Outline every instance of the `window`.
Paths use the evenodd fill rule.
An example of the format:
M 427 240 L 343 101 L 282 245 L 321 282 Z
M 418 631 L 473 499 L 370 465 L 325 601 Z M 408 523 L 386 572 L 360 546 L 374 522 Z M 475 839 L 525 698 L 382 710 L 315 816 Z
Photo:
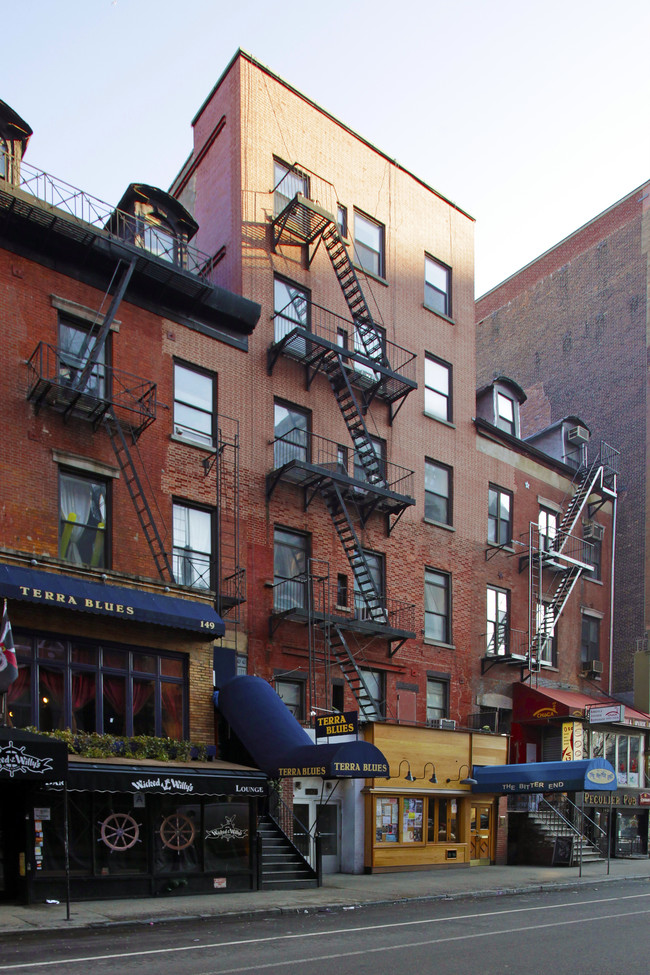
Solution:
M 539 661 L 550 666 L 557 666 L 557 648 L 556 631 L 553 614 L 553 610 L 550 606 L 540 602 L 537 606 L 536 614 L 537 624 L 539 656 Z
M 452 419 L 452 401 L 451 397 L 452 389 L 451 385 L 452 369 L 450 365 L 427 354 L 425 360 L 425 413 L 430 416 L 450 423 Z
M 494 485 L 490 485 L 488 499 L 488 543 L 498 545 L 508 545 L 512 539 L 512 493 Z
M 59 381 L 67 385 L 74 385 L 78 380 L 89 357 L 95 346 L 96 338 L 88 329 L 75 323 L 69 319 L 59 318 Z M 85 383 L 84 392 L 99 398 L 105 398 L 107 394 L 106 345 L 104 344 Z
M 107 502 L 108 488 L 106 482 L 60 470 L 59 479 L 59 502 L 60 512 L 59 535 L 59 557 L 69 562 L 97 567 L 104 567 L 108 565 L 106 538 L 107 538 Z
M 185 655 L 148 649 L 96 643 L 75 638 L 57 639 L 30 633 L 15 633 L 15 639 L 19 665 L 19 677 L 9 690 L 9 705 L 15 727 L 34 726 L 43 732 L 66 728 L 76 732 L 97 732 L 118 735 L 154 735 L 179 740 L 187 737 L 189 720 L 187 662 Z
M 348 219 L 347 208 L 339 203 L 337 209 L 337 225 L 339 233 L 342 238 L 347 238 L 348 230 Z
M 175 362 L 174 369 L 174 434 L 180 436 L 209 448 L 213 448 L 216 410 L 215 403 L 216 380 L 211 376 Z
M 355 320 L 353 336 L 353 347 L 355 352 L 363 356 L 368 360 L 381 363 L 385 358 L 385 330 L 375 323 L 370 328 L 367 324 L 361 328 Z M 375 382 L 380 378 L 377 372 L 367 364 L 355 359 L 351 363 L 356 372 Z
M 650 783 L 645 773 L 644 738 L 640 736 L 611 732 L 604 732 L 592 730 L 590 734 L 590 757 L 606 758 L 617 772 L 617 785 L 622 786 L 644 787 Z
M 274 609 L 279 612 L 294 609 L 305 609 L 307 605 L 307 585 L 306 578 L 309 536 L 283 528 L 274 528 Z
M 348 579 L 347 575 L 343 573 L 338 573 L 337 578 L 336 605 L 344 608 L 348 606 Z
M 8 164 L 9 157 L 8 156 L 8 144 L 4 139 L 0 138 L 0 179 L 6 179 L 9 167 Z
M 207 510 L 173 503 L 173 551 L 172 556 L 174 579 L 180 585 L 201 589 L 211 589 L 212 547 L 212 513 Z
M 588 664 L 593 661 L 600 660 L 600 619 L 591 615 L 583 614 L 582 618 L 581 641 L 581 662 L 584 668 L 588 670 Z
M 303 680 L 289 679 L 283 677 L 275 679 L 275 688 L 276 692 L 295 718 L 300 721 L 304 720 L 305 715 L 304 700 L 304 693 L 305 685 Z
M 500 392 L 497 392 L 496 414 L 497 420 L 496 426 L 500 429 L 516 437 L 516 414 L 514 401 L 509 397 Z
M 274 467 L 278 468 L 292 461 L 308 462 L 309 458 L 309 413 L 295 406 L 275 401 L 274 406 Z
M 541 506 L 538 517 L 538 524 L 540 548 L 543 551 L 548 551 L 552 548 L 557 532 L 557 525 L 558 517 L 557 512 Z
M 359 668 L 364 682 L 372 701 L 372 707 L 365 706 L 367 717 L 369 711 L 373 712 L 371 720 L 379 720 L 385 716 L 385 673 L 381 671 Z
M 428 722 L 448 717 L 449 680 L 427 677 L 427 684 L 426 718 Z
M 365 270 L 379 277 L 384 277 L 384 226 L 371 218 L 355 210 L 354 217 L 354 249 L 356 262 Z
M 445 265 L 429 256 L 425 256 L 425 270 L 424 303 L 426 307 L 447 317 L 451 317 L 451 269 Z
M 174 264 L 179 263 L 180 251 L 178 238 L 169 227 L 163 224 L 155 224 L 148 220 L 141 222 L 141 246 L 155 256 L 161 259 Z
M 366 584 L 362 585 L 360 580 L 355 572 L 354 579 L 354 590 L 355 612 L 358 619 L 371 619 L 385 623 L 386 615 L 385 609 L 382 604 L 379 608 L 375 604 L 377 595 L 383 605 L 384 597 L 384 558 L 382 554 L 365 549 L 362 550 L 372 583 L 372 590 Z M 365 573 L 361 577 L 365 581 Z
M 291 167 L 277 160 L 274 160 L 274 216 L 278 216 L 295 196 L 300 194 L 307 198 L 309 197 L 309 177 L 297 169 Z
M 274 342 L 279 342 L 298 327 L 309 330 L 310 325 L 310 296 L 307 290 L 287 280 L 276 277 L 274 281 Z M 291 348 L 304 355 L 306 348 L 306 340 L 301 337 L 295 337 L 291 343 Z
M 509 591 L 487 586 L 487 620 L 486 651 L 487 655 L 495 655 L 504 656 L 510 654 Z
M 450 588 L 450 576 L 446 573 L 430 569 L 425 569 L 425 578 L 424 601 L 425 607 L 424 617 L 425 625 L 425 639 L 447 644 L 451 644 Z
M 602 538 L 593 536 L 588 539 L 588 544 L 585 544 L 584 560 L 592 565 L 592 569 L 585 573 L 586 577 L 595 580 L 602 580 Z
M 385 478 L 386 468 L 385 458 L 386 448 L 385 442 L 381 439 L 370 435 L 369 440 L 378 463 L 376 473 L 374 473 L 374 464 L 371 457 L 369 463 L 374 474 L 371 477 L 363 464 L 360 455 L 356 449 L 354 453 L 353 476 L 355 480 L 367 483 L 376 483 L 377 481 Z
M 425 464 L 425 519 L 447 525 L 452 525 L 452 473 L 451 468 L 426 459 Z

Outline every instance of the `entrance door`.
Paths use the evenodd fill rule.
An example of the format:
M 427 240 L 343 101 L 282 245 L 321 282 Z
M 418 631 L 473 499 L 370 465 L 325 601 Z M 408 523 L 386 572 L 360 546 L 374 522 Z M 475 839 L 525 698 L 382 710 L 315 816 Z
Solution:
M 322 865 L 323 873 L 332 874 L 340 871 L 340 843 L 339 839 L 340 825 L 340 808 L 338 803 L 331 802 L 326 804 L 320 804 L 316 805 L 317 826 L 321 839 Z
M 26 882 L 24 878 L 24 870 L 20 871 L 21 855 L 24 859 L 25 842 L 24 791 L 18 786 L 11 787 L 3 782 L 3 800 L 0 804 L 0 901 L 22 900 L 26 892 Z
M 490 803 L 473 803 L 471 807 L 470 829 L 471 845 L 471 862 L 475 864 L 489 864 L 491 860 L 492 807 Z

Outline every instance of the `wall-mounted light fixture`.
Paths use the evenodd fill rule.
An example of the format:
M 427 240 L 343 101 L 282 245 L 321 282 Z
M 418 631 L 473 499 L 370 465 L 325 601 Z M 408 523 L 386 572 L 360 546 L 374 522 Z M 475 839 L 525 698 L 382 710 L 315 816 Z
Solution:
M 455 779 L 447 778 L 446 782 L 449 783 L 453 781 L 457 781 L 461 784 L 466 785 L 478 785 L 477 780 L 471 776 L 471 772 L 469 764 L 462 764 L 459 769 L 458 775 Z M 462 770 L 464 767 L 467 771 L 467 777 L 461 779 Z
M 404 777 L 405 780 L 409 782 L 414 782 L 416 780 L 411 771 L 410 763 L 407 759 L 402 759 L 399 764 L 397 777 L 399 777 L 401 773 L 401 769 L 403 764 L 407 764 L 407 771 Z
M 433 762 L 427 762 L 424 766 L 422 778 L 426 778 L 426 771 L 428 766 L 431 766 L 432 770 L 432 774 L 428 781 L 433 784 L 437 784 L 437 778 L 435 766 Z

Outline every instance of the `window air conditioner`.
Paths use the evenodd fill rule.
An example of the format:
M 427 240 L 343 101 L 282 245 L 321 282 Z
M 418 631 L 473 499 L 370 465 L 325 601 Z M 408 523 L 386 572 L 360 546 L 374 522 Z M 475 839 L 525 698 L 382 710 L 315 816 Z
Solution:
M 583 537 L 586 539 L 602 540 L 604 533 L 604 526 L 595 522 L 590 522 L 583 524 Z
M 433 728 L 440 730 L 456 730 L 456 721 L 452 719 L 441 718 L 427 719 L 427 726 Z
M 604 668 L 604 663 L 600 660 L 593 660 L 588 663 L 588 668 L 591 673 L 597 675 L 602 675 Z
M 569 430 L 568 437 L 569 441 L 576 443 L 588 443 L 590 439 L 590 433 L 588 429 L 582 426 L 575 426 Z

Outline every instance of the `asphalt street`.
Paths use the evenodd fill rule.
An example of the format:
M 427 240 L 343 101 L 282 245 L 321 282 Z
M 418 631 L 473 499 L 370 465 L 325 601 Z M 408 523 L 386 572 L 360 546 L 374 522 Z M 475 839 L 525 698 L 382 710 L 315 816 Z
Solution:
M 304 914 L 214 918 L 119 926 L 99 930 L 79 929 L 36 935 L 19 934 L 3 941 L 0 975 L 67 975 L 135 972 L 139 975 L 241 975 L 248 973 L 287 975 L 304 966 L 310 975 L 330 975 L 334 972 L 353 972 L 357 975 L 500 975 L 508 972 L 565 975 L 647 975 L 650 952 L 650 891 L 646 881 L 632 880 L 515 895 L 499 895 L 450 901 L 417 901 L 323 910 Z

